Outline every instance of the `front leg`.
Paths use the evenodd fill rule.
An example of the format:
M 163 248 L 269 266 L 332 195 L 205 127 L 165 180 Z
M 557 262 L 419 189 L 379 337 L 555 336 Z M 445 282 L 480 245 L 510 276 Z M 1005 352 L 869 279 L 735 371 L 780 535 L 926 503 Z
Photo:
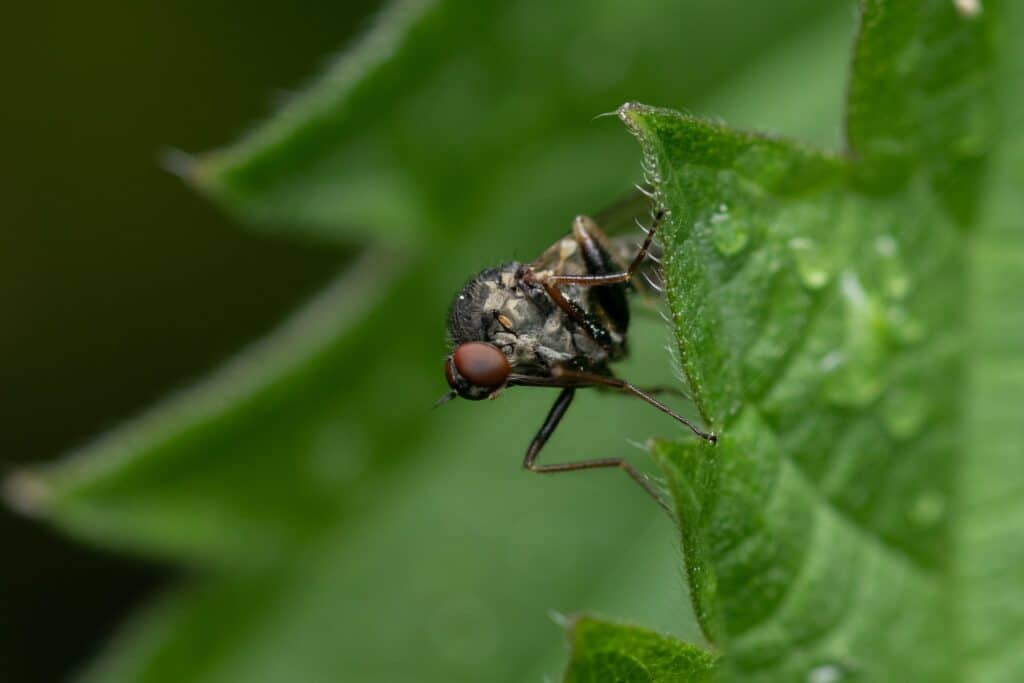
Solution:
M 629 267 L 624 272 L 605 246 L 606 239 L 594 221 L 587 216 L 578 216 L 573 223 L 573 238 L 577 244 L 588 273 L 587 275 L 565 275 L 536 270 L 534 265 L 524 268 L 524 276 L 543 287 L 551 300 L 605 349 L 612 350 L 614 345 L 611 339 L 610 330 L 595 317 L 582 310 L 579 305 L 565 297 L 558 285 L 565 284 L 574 284 L 597 288 L 593 292 L 614 330 L 624 335 L 629 323 L 629 312 L 625 286 L 647 255 L 658 227 L 666 214 L 665 209 L 659 209 L 642 245 Z
M 566 297 L 552 280 L 550 273 L 543 271 L 538 272 L 531 266 L 525 266 L 518 276 L 529 285 L 538 285 L 543 288 L 549 299 L 556 305 L 581 329 L 592 339 L 604 349 L 610 353 L 615 349 L 615 342 L 609 329 L 604 325 L 600 319 L 584 310 L 581 306 L 574 301 Z
M 672 511 L 651 483 L 627 461 L 622 458 L 604 458 L 557 464 L 541 465 L 536 462 L 540 452 L 566 412 L 573 398 L 575 389 L 571 387 L 562 390 L 541 427 L 528 448 L 522 466 L 529 471 L 540 473 L 553 473 L 602 468 L 618 468 L 623 470 L 638 484 L 672 517 Z

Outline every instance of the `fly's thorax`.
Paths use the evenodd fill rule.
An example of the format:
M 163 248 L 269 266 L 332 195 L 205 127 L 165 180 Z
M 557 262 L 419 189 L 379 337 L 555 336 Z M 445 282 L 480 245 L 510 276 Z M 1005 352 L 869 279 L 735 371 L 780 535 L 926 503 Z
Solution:
M 483 271 L 470 281 L 456 297 L 449 318 L 449 335 L 454 346 L 471 341 L 482 341 L 494 344 L 504 352 L 513 371 L 520 374 L 547 375 L 553 366 L 569 364 L 599 366 L 610 360 L 608 353 L 588 335 L 576 326 L 563 310 L 553 302 L 542 286 L 523 277 L 526 267 L 517 263 L 510 263 Z M 589 306 L 587 292 L 582 288 L 572 285 L 563 288 L 563 294 L 587 310 Z

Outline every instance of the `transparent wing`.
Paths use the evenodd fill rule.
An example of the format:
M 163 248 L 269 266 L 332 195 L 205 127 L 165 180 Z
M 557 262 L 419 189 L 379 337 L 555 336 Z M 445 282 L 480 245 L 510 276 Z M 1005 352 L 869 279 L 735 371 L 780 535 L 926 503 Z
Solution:
M 595 236 L 624 269 L 633 261 L 645 237 L 645 229 L 652 224 L 653 202 L 648 194 L 639 189 L 635 189 L 603 210 L 591 215 L 598 228 Z M 533 266 L 539 270 L 549 270 L 565 274 L 586 274 L 586 269 L 570 234 L 557 241 L 534 261 Z M 649 251 L 650 257 L 644 261 L 632 281 L 633 287 L 644 294 L 657 294 L 660 286 L 660 274 L 658 265 L 661 254 L 661 248 L 655 243 Z
M 641 227 L 646 230 L 652 223 L 655 206 L 654 201 L 648 193 L 638 188 L 628 194 L 593 216 L 603 233 L 609 237 L 609 245 L 616 259 L 625 264 L 629 264 L 634 258 L 645 235 Z M 635 274 L 631 285 L 645 295 L 658 295 L 661 290 L 660 259 L 662 251 L 656 239 L 649 252 L 649 256 Z
M 653 199 L 639 189 L 634 190 L 592 216 L 604 233 L 610 237 L 620 235 L 637 235 L 640 231 L 637 221 L 646 226 L 650 224 L 652 211 L 654 207 Z

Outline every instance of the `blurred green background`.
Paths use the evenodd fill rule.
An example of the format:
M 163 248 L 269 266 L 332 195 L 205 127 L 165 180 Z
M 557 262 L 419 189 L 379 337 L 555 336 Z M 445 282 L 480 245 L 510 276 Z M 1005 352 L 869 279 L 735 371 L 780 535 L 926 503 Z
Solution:
M 97 3 L 51 2 L 9 4 L 4 9 L 0 58 L 5 94 L 0 116 L 5 133 L 0 188 L 0 415 L 0 456 L 4 468 L 51 458 L 91 439 L 164 394 L 199 377 L 266 330 L 331 277 L 345 257 L 336 250 L 266 239 L 240 229 L 159 165 L 166 149 L 205 150 L 233 138 L 244 126 L 271 111 L 276 99 L 295 87 L 360 29 L 378 1 L 296 3 L 200 1 L 171 2 L 103 0 Z M 52 681 L 79 666 L 105 641 L 128 607 L 168 580 L 175 570 L 89 549 L 60 537 L 43 525 L 15 516 L 0 508 L 0 534 L 5 551 L 0 570 L 0 681 Z
M 201 151 L 224 144 L 285 97 L 360 30 L 379 3 L 346 3 L 202 3 L 108 2 L 99 4 L 43 3 L 8 8 L 2 52 L 8 99 L 0 114 L 8 132 L 0 204 L 0 299 L 6 320 L 0 337 L 4 467 L 42 461 L 90 440 L 167 392 L 187 385 L 275 326 L 283 316 L 329 281 L 350 256 L 346 249 L 270 238 L 243 230 L 158 165 L 167 148 Z M 538 604 L 562 611 L 589 607 L 695 637 L 687 612 L 674 532 L 628 484 L 600 477 L 541 482 L 519 476 L 519 457 L 552 397 L 521 392 L 490 406 L 452 406 L 432 419 L 434 437 L 449 435 L 453 453 L 474 453 L 474 460 L 447 461 L 448 473 L 424 489 L 422 479 L 447 453 L 415 450 L 394 480 L 395 494 L 438 508 L 437 523 L 454 520 L 450 549 L 415 572 L 468 571 L 485 560 L 529 579 L 508 588 L 500 603 L 479 593 L 427 595 L 423 651 L 443 662 L 438 671 L 479 666 L 475 658 L 502 655 L 503 623 L 532 625 L 538 635 L 518 640 L 551 646 L 521 668 L 525 671 L 555 672 L 561 659 L 558 629 L 532 604 L 511 618 L 524 590 L 538 593 Z M 775 129 L 834 145 L 853 13 L 849 3 L 788 0 L 767 12 L 740 13 L 708 0 L 693 3 L 695 22 L 665 29 L 708 57 L 705 63 L 668 66 L 636 94 L 622 81 L 579 107 L 580 128 L 613 142 L 607 163 L 624 165 L 621 178 L 639 180 L 639 153 L 614 120 L 588 120 L 632 97 L 676 107 L 702 105 L 738 124 Z M 184 580 L 178 569 L 91 550 L 4 511 L 0 513 L 5 548 L 0 680 L 57 680 L 84 665 L 141 599 Z M 556 449 L 599 423 L 598 437 L 621 448 L 665 427 L 659 418 L 587 397 Z M 566 227 L 554 223 L 548 228 L 530 227 L 517 254 L 490 252 L 487 234 L 465 250 L 442 286 L 452 287 L 471 274 L 466 258 L 527 258 Z M 666 375 L 665 335 L 655 317 L 638 324 L 639 373 L 654 381 Z M 789 65 L 770 73 L 835 75 L 808 88 L 807 102 L 792 100 L 793 83 L 777 98 L 762 77 L 765 55 Z M 479 509 L 478 534 L 491 535 L 507 520 L 508 557 L 477 558 L 463 535 Z M 572 196 L 598 205 L 579 206 L 549 182 L 553 216 L 599 209 L 608 188 L 570 187 Z M 567 501 L 563 515 L 540 531 L 518 512 L 554 495 Z M 410 333 L 404 343 L 442 350 L 444 309 L 427 312 L 438 326 Z M 363 579 L 380 571 L 376 561 L 399 573 L 380 581 L 403 581 L 401 558 L 382 553 L 349 570 Z M 380 524 L 401 538 L 422 519 L 385 509 Z M 462 490 L 494 477 L 514 478 L 515 487 L 460 497 Z M 597 47 L 575 58 L 593 61 L 596 75 L 618 72 Z M 424 370 L 443 391 L 439 365 Z M 724 81 L 732 82 L 731 96 L 715 98 Z M 626 554 L 611 539 L 635 539 Z M 480 427 L 505 422 L 500 432 L 480 433 Z M 745 78 L 759 87 L 737 97 Z M 400 392 L 402 377 L 380 378 Z M 444 583 L 420 576 L 429 591 Z M 369 523 L 360 533 L 386 533 Z M 517 244 L 515 233 L 499 242 Z

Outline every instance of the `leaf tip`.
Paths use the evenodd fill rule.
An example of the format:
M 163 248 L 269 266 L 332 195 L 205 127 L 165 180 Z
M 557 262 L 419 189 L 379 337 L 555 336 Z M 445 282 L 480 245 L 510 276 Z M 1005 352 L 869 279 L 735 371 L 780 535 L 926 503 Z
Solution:
M 197 164 L 195 156 L 176 148 L 167 148 L 160 153 L 159 160 L 160 167 L 173 175 L 186 180 L 190 179 L 194 173 Z
M 645 447 L 647 451 L 656 462 L 665 457 L 667 453 L 671 448 L 673 444 L 672 440 L 658 437 L 650 437 L 645 443 Z
M 637 102 L 626 102 L 619 107 L 616 111 L 616 115 L 631 131 L 636 132 L 639 128 L 639 121 L 643 114 L 650 110 L 650 107 Z
M 558 627 L 571 632 L 577 619 L 573 616 L 565 614 L 553 609 L 548 611 L 548 616 Z
M 617 115 L 629 131 L 640 144 L 642 152 L 642 167 L 645 184 L 653 189 L 653 193 L 656 202 L 661 203 L 661 177 L 658 156 L 652 145 L 651 136 L 651 114 L 665 113 L 663 110 L 636 102 L 626 102 L 617 109 Z
M 200 156 L 188 153 L 176 148 L 170 148 L 165 150 L 160 154 L 159 165 L 164 170 L 180 179 L 189 186 L 201 192 L 210 188 L 213 184 L 213 174 L 211 161 L 207 155 Z
M 39 516 L 52 497 L 53 490 L 43 477 L 30 471 L 16 471 L 3 480 L 0 493 L 10 508 L 26 516 Z
M 580 646 L 583 633 L 586 629 L 596 623 L 596 619 L 592 615 L 584 613 L 565 614 L 552 611 L 548 615 L 555 620 L 557 625 L 562 628 L 568 643 L 570 651 L 574 651 Z
M 649 105 L 634 101 L 622 104 L 616 112 L 618 117 L 634 134 L 639 135 L 645 128 L 649 128 L 655 125 L 658 117 L 690 120 L 692 116 L 670 109 Z

